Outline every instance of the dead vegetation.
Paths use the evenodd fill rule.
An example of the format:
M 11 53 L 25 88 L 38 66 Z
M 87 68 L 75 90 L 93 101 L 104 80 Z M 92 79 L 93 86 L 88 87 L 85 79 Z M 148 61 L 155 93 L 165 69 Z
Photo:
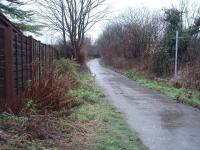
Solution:
M 33 113 L 34 109 L 38 110 L 37 114 L 38 113 L 44 113 L 46 109 L 48 111 L 52 110 L 56 110 L 63 107 L 66 107 L 70 109 L 72 107 L 80 104 L 75 99 L 68 94 L 70 89 L 72 88 L 73 79 L 69 75 L 64 72 L 61 72 L 61 69 L 58 63 L 58 62 L 55 61 L 51 67 L 51 68 L 47 70 L 42 74 L 41 75 L 40 80 L 33 80 L 28 83 L 27 87 L 23 95 L 23 100 L 25 103 L 24 107 L 21 112 L 22 113 L 29 113 L 27 112 L 31 110 Z
M 71 150 L 78 149 L 88 149 L 95 143 L 96 137 L 94 128 L 90 126 L 95 126 L 95 122 L 79 122 L 81 121 L 70 122 L 62 117 L 57 117 L 61 115 L 59 111 L 50 115 L 37 115 L 29 117 L 16 117 L 11 115 L 5 114 L 3 116 L 7 117 L 0 121 L 0 143 L 1 145 L 0 150 L 26 150 L 28 149 L 33 150 L 38 149 L 36 150 L 57 149 L 67 149 Z
M 172 78 L 170 82 L 176 87 L 183 87 L 187 88 L 200 90 L 200 61 L 200 60 L 198 59 L 194 61 L 193 62 L 186 65 L 185 66 L 180 72 L 179 72 L 177 77 Z

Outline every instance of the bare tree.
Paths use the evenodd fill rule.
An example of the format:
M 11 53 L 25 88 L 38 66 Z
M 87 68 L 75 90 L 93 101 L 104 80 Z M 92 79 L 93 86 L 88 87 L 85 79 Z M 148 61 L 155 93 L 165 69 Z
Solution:
M 47 21 L 45 22 L 48 27 L 52 29 L 61 33 L 63 38 L 64 46 L 66 42 L 67 37 L 69 39 L 71 43 L 71 47 L 72 51 L 69 55 L 74 58 L 75 58 L 80 61 L 80 51 L 84 41 L 85 33 L 89 30 L 98 22 L 103 19 L 106 15 L 107 10 L 105 6 L 104 7 L 105 0 L 43 0 L 42 2 L 38 2 L 40 7 L 42 6 L 43 13 L 41 14 Z M 64 55 L 67 55 L 66 51 Z
M 127 67 L 134 66 L 139 69 L 143 69 L 150 72 L 152 71 L 153 63 L 153 59 L 156 49 L 159 45 L 163 30 L 165 24 L 161 22 L 163 17 L 161 13 L 156 11 L 150 11 L 144 8 L 142 9 L 130 9 L 113 20 L 113 22 L 108 25 L 105 29 L 102 34 L 98 39 L 96 43 L 96 48 L 100 53 L 102 57 L 107 63 L 115 66 L 121 68 Z
M 172 3 L 171 8 L 175 8 L 180 11 L 181 15 L 181 22 L 182 22 L 181 26 L 183 29 L 184 30 L 188 29 L 189 27 L 193 25 L 195 20 L 199 18 L 200 14 L 200 4 L 198 0 L 179 0 L 179 5 L 177 6 L 173 4 Z

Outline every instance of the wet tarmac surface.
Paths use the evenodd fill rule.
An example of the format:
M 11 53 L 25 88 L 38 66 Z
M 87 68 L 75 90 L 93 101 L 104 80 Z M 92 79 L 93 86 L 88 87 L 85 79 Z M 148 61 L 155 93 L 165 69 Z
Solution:
M 152 150 L 200 150 L 200 111 L 194 108 L 177 103 L 156 91 L 155 91 L 142 87 L 136 83 L 109 69 L 102 67 L 99 63 L 99 59 L 94 59 L 89 62 L 88 65 L 92 73 L 95 77 L 97 82 L 107 96 L 109 100 L 119 111 L 123 113 L 129 125 L 133 129 L 138 133 L 144 144 Z

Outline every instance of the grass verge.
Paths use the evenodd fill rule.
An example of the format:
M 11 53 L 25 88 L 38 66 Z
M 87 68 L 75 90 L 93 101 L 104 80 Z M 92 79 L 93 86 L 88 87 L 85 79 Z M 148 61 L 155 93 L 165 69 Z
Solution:
M 150 89 L 156 90 L 176 101 L 190 106 L 195 107 L 200 109 L 200 92 L 196 90 L 192 90 L 183 88 L 176 88 L 171 85 L 165 81 L 158 81 L 151 78 L 147 76 L 132 69 L 127 70 L 112 68 L 114 67 L 109 66 L 102 61 L 101 60 L 101 64 L 106 67 L 108 67 L 113 70 L 119 73 L 136 82 L 141 85 Z
M 146 149 L 146 148 L 138 137 L 138 135 L 129 128 L 121 113 L 116 111 L 116 109 L 111 106 L 107 100 L 105 100 L 104 96 L 99 88 L 95 83 L 93 78 L 87 73 L 81 81 L 82 82 L 80 86 L 76 89 L 72 91 L 72 94 L 76 96 L 85 100 L 85 104 L 81 106 L 74 109 L 73 114 L 72 114 L 68 117 L 67 118 L 72 121 L 76 121 L 78 120 L 82 122 L 92 122 L 94 130 L 96 131 L 95 133 L 97 137 L 97 139 L 95 143 L 91 149 L 102 150 L 117 150 L 124 149 L 131 150 Z
M 103 99 L 101 99 L 100 103 L 87 104 L 83 105 L 77 109 L 75 109 L 74 113 L 67 118 L 72 121 L 76 121 L 78 120 L 82 122 L 90 122 L 90 124 L 94 129 L 96 136 L 96 140 L 95 144 L 89 149 L 96 150 L 119 150 L 123 149 L 132 150 L 142 150 L 147 149 L 142 143 L 137 134 L 131 130 L 126 122 L 123 118 L 123 115 L 110 105 L 107 100 Z
M 138 149 L 142 150 L 147 148 L 144 146 L 136 133 L 131 131 L 131 130 L 124 119 L 123 120 L 123 115 L 119 112 L 117 112 L 115 108 L 114 108 L 106 101 L 104 101 L 100 107 L 101 117 L 100 119 L 101 121 L 104 125 L 104 127 L 99 129 L 98 132 L 101 138 L 102 137 L 100 141 L 98 141 L 96 149 L 101 150 L 119 150 L 123 149 L 132 150 L 138 150 Z

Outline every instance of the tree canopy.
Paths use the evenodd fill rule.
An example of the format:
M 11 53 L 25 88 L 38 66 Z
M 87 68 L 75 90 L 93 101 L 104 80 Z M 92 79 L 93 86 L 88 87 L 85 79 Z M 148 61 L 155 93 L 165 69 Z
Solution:
M 34 12 L 29 10 L 23 10 L 19 7 L 26 5 L 25 1 L 17 0 L 0 0 L 0 12 L 9 17 L 19 30 L 24 31 L 28 31 L 34 33 L 38 33 L 36 34 L 40 33 L 38 31 L 43 27 L 40 25 L 32 25 Z

